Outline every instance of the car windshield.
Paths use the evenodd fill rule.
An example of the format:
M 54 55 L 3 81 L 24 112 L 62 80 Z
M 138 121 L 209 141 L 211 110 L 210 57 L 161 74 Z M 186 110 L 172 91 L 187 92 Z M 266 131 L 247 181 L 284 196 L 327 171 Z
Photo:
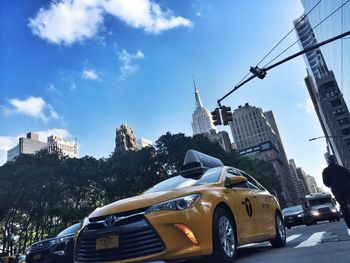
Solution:
M 282 213 L 285 214 L 289 214 L 298 212 L 302 212 L 303 210 L 302 206 L 300 205 L 296 206 L 288 207 L 282 210 Z
M 76 223 L 78 224 L 75 224 L 67 228 L 58 234 L 57 237 L 65 236 L 75 234 L 80 228 L 80 223 Z
M 315 206 L 319 205 L 332 203 L 332 201 L 330 197 L 325 197 L 327 198 L 323 198 L 313 199 L 309 200 L 310 207 L 311 206 Z
M 151 188 L 144 192 L 144 194 L 149 193 L 164 191 L 170 191 L 190 186 L 200 185 L 214 183 L 218 182 L 220 178 L 222 167 L 216 167 L 218 168 L 213 168 L 206 171 L 199 179 L 187 178 L 180 175 L 176 176 L 175 176 L 157 184 Z

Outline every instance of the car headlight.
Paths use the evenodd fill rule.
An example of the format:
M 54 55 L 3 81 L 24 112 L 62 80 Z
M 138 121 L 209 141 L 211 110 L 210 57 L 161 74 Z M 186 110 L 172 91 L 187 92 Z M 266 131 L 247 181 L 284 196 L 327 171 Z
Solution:
M 331 211 L 334 213 L 338 212 L 336 208 L 332 208 Z
M 193 207 L 199 200 L 201 196 L 201 194 L 193 194 L 191 195 L 190 195 L 160 203 L 152 206 L 146 210 L 146 213 L 151 213 L 157 211 L 165 210 L 169 210 L 182 211 Z
M 297 217 L 300 218 L 304 216 L 303 214 L 298 214 Z
M 310 213 L 314 216 L 318 216 L 321 214 L 317 211 L 313 211 Z
M 65 238 L 56 238 L 58 239 L 54 239 L 50 241 L 51 246 L 61 243 L 65 241 Z

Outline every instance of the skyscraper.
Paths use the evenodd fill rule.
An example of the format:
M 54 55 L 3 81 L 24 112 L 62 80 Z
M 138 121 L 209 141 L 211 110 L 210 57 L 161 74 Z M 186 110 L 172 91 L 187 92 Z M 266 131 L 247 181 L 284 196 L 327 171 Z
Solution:
M 133 131 L 127 124 L 123 124 L 118 128 L 116 130 L 115 149 L 115 152 L 119 153 L 122 152 L 129 150 L 138 150 L 138 145 Z
M 210 134 L 210 133 L 213 128 L 216 132 L 216 128 L 213 123 L 211 116 L 211 114 L 203 105 L 200 98 L 198 89 L 197 89 L 195 81 L 193 81 L 195 93 L 196 106 L 195 110 L 192 115 L 192 125 L 193 135 L 206 133 Z
M 342 93 L 335 78 L 333 71 L 329 70 L 320 48 L 307 52 L 304 58 L 307 66 L 307 77 L 305 78 L 305 82 L 317 115 L 327 141 L 327 145 L 331 148 L 332 152 L 336 157 L 339 164 L 343 165 L 350 169 L 350 115 Z M 317 43 L 317 40 L 308 18 L 303 15 L 303 16 L 294 21 L 296 31 L 300 41 L 301 47 L 304 49 Z
M 288 205 L 296 204 L 299 200 L 297 192 L 289 168 L 288 162 L 274 116 L 272 110 L 264 113 L 261 108 L 254 107 L 247 103 L 243 106 L 239 106 L 233 113 L 233 120 L 230 124 L 232 135 L 238 151 L 242 155 L 267 161 L 272 163 L 278 177 L 283 192 L 281 193 L 279 197 L 282 202 Z
M 77 158 L 78 156 L 78 152 L 77 141 L 73 142 L 59 138 L 59 137 L 52 135 L 47 138 L 47 146 L 48 152 L 58 152 L 64 156 L 71 158 Z
M 45 149 L 50 153 L 55 152 L 59 152 L 62 156 L 66 156 L 70 158 L 78 158 L 78 151 L 77 142 L 71 142 L 62 139 L 54 135 L 47 137 L 47 143 L 39 141 L 39 135 L 32 132 L 28 132 L 25 138 L 23 137 L 19 138 L 19 144 L 14 147 L 7 152 L 7 157 L 8 161 L 12 160 L 16 157 L 21 154 L 34 154 L 39 151 Z
M 314 34 L 318 41 L 323 41 L 350 30 L 350 3 L 345 0 L 325 0 L 321 1 L 317 0 L 301 0 L 301 1 L 306 13 L 307 13 L 315 6 L 314 10 L 308 14 L 308 19 L 312 27 L 316 27 L 313 29 Z M 334 73 L 335 77 L 338 81 L 339 87 L 344 96 L 345 100 L 348 106 L 350 102 L 350 40 L 346 37 L 323 46 L 320 48 L 323 54 L 324 58 L 328 66 Z M 329 16 L 324 22 L 320 23 L 323 20 Z M 339 8 L 339 11 L 333 12 Z
M 28 132 L 26 136 L 27 137 L 23 137 L 19 138 L 19 142 L 18 145 L 7 151 L 7 161 L 12 161 L 13 159 L 21 154 L 35 154 L 36 152 L 41 150 L 47 147 L 47 143 L 39 141 L 39 137 L 38 134 L 32 132 Z

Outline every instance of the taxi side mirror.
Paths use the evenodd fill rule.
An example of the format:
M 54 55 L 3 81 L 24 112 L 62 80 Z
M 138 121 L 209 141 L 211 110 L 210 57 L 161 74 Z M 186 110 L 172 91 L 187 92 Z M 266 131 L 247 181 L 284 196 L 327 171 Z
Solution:
M 245 183 L 247 182 L 247 178 L 243 176 L 230 176 L 232 177 L 227 177 L 225 183 L 225 187 L 232 188 L 230 187 L 234 187 L 240 184 Z

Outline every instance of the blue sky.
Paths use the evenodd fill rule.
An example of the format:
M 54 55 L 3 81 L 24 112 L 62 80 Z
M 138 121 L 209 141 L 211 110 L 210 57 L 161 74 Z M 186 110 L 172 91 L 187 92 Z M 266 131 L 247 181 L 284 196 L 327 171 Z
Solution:
M 292 21 L 302 14 L 303 10 L 300 2 L 295 0 L 200 1 L 171 0 L 167 1 L 135 0 L 131 1 L 111 0 L 64 0 L 56 1 L 6 0 L 0 2 L 0 44 L 1 48 L 0 65 L 0 165 L 5 161 L 6 150 L 16 144 L 19 137 L 30 131 L 39 132 L 42 140 L 51 133 L 70 139 L 78 138 L 80 156 L 107 157 L 114 150 L 115 129 L 125 122 L 132 127 L 137 137 L 144 137 L 154 141 L 165 132 L 192 134 L 191 120 L 195 105 L 192 77 L 193 73 L 204 105 L 211 111 L 216 107 L 216 100 L 225 94 L 293 27 Z M 253 80 L 225 100 L 223 104 L 235 108 L 247 102 L 251 104 L 274 112 L 288 157 L 292 158 L 321 184 L 321 171 L 326 165 L 323 156 L 326 143 L 322 140 L 308 142 L 309 138 L 323 135 L 302 80 L 306 74 L 303 58 L 298 58 L 269 72 L 264 80 Z M 293 32 L 285 43 L 262 64 L 266 63 L 296 39 Z M 287 54 L 300 50 L 296 44 Z

